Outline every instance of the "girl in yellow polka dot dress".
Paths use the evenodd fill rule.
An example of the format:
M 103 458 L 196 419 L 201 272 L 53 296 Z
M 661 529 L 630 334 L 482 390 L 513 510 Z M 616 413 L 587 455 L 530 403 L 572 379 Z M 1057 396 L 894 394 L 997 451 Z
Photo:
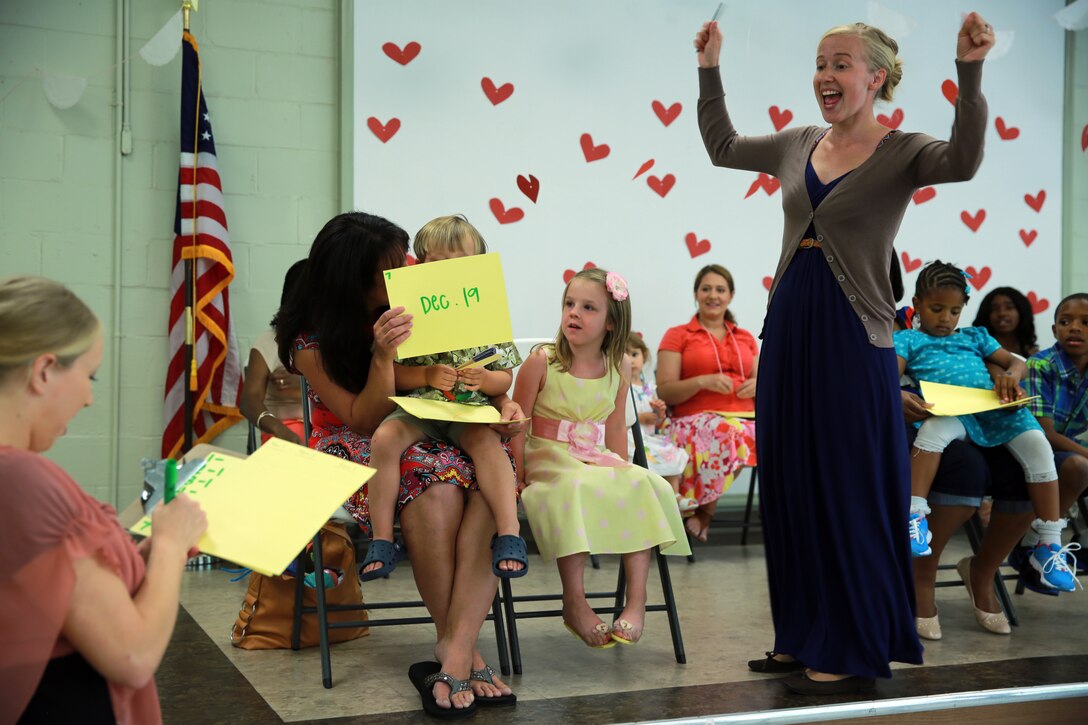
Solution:
M 534 536 L 543 558 L 556 560 L 563 587 L 563 618 L 566 628 L 592 648 L 638 643 L 645 620 L 646 590 L 652 548 L 659 545 L 665 554 L 686 555 L 690 552 L 673 490 L 666 480 L 643 468 L 627 463 L 626 404 L 632 367 L 624 352 L 630 327 L 631 307 L 625 280 L 618 274 L 594 267 L 577 273 L 564 291 L 561 326 L 554 343 L 537 348 L 524 363 L 516 379 L 514 398 L 532 418 L 530 433 L 513 441 L 522 500 Z M 583 576 L 587 554 L 621 554 L 627 582 L 625 607 L 611 627 L 595 615 L 585 596 Z

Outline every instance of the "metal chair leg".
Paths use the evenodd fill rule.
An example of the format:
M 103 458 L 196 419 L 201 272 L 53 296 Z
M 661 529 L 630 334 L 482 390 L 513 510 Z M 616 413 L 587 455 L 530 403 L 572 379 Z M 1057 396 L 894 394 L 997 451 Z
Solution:
M 332 685 L 331 668 L 331 658 L 329 649 L 328 628 L 328 613 L 326 605 L 322 544 L 320 538 L 320 529 L 314 538 L 313 550 L 315 570 L 315 587 L 317 606 L 317 621 L 321 654 L 322 674 L 322 681 L 325 689 L 331 689 Z M 304 577 L 304 572 L 299 573 Z
M 742 528 L 741 545 L 746 547 L 748 536 L 748 531 L 751 524 L 754 500 L 754 494 L 757 484 L 757 475 L 758 469 L 754 467 L 751 469 L 750 482 Z
M 298 651 L 301 646 L 301 635 L 303 612 L 304 576 L 306 551 L 305 547 L 296 559 L 296 581 L 291 643 L 292 651 Z
M 671 577 L 666 557 L 659 549 L 655 549 L 661 582 L 674 650 L 676 661 L 681 664 L 686 664 L 686 654 L 683 642 L 681 629 Z
M 508 644 L 506 637 L 506 629 L 498 591 L 497 589 L 493 600 L 492 607 L 499 658 L 500 667 L 500 671 L 503 675 L 510 676 L 510 664 Z
M 513 672 L 518 675 L 522 674 L 522 665 L 519 639 L 517 629 L 517 618 L 514 608 L 510 578 L 500 578 L 501 596 L 506 616 L 508 641 Z
M 622 559 L 618 568 L 617 583 L 614 604 L 615 609 L 612 620 L 614 623 L 618 618 L 625 604 L 625 599 L 626 577 L 625 568 Z

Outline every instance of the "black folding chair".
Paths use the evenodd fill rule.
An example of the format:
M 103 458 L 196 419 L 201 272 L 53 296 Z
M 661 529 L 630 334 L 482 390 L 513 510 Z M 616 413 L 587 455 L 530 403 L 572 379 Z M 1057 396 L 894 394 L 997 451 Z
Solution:
M 514 674 L 522 674 L 522 664 L 517 626 L 517 619 L 525 619 L 562 616 L 562 609 L 516 610 L 515 605 L 520 603 L 562 601 L 562 594 L 530 595 L 512 595 L 511 579 L 503 577 L 500 581 L 500 600 L 505 611 L 509 643 L 509 649 Z M 686 664 L 686 656 L 667 558 L 656 546 L 655 553 L 664 601 L 662 604 L 647 604 L 646 613 L 663 611 L 667 612 L 676 662 Z M 613 599 L 612 606 L 594 607 L 593 611 L 598 614 L 611 613 L 614 619 L 624 608 L 626 580 L 624 568 L 620 563 L 615 591 L 586 593 L 586 599 Z M 636 419 L 632 431 L 634 442 L 634 463 L 645 468 L 647 464 L 640 427 Z M 504 670 L 502 674 L 510 674 Z

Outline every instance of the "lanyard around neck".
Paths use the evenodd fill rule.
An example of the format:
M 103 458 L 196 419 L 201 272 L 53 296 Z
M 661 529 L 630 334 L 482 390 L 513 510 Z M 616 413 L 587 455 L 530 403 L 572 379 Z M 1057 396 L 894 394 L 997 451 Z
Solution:
M 733 344 L 737 357 L 738 365 L 742 379 L 746 379 L 741 351 L 734 335 L 727 323 L 723 323 L 726 332 Z M 720 356 L 717 349 L 717 340 L 707 328 L 700 323 L 700 327 L 708 337 L 711 343 L 719 373 L 724 375 L 724 371 L 721 362 Z

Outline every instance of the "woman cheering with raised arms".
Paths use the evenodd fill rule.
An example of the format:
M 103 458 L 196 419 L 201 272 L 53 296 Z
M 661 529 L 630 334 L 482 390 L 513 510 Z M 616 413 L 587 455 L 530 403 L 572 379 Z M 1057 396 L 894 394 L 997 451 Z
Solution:
M 903 72 L 897 44 L 880 30 L 860 23 L 832 28 L 822 36 L 815 54 L 813 89 L 824 123 L 757 137 L 738 136 L 726 111 L 719 67 L 723 36 L 715 22 L 705 24 L 695 36 L 700 81 L 699 122 L 704 142 L 714 165 L 771 174 L 781 182 L 785 220 L 782 249 L 764 327 L 756 395 L 756 432 L 770 597 L 775 633 L 774 651 L 748 665 L 761 673 L 795 673 L 785 681 L 790 690 L 808 694 L 832 694 L 872 689 L 876 677 L 890 677 L 889 661 L 921 663 L 921 648 L 915 631 L 910 550 L 903 530 L 909 503 L 909 470 L 892 333 L 894 302 L 888 271 L 893 242 L 913 191 L 925 185 L 971 179 L 981 162 L 987 108 L 981 93 L 982 60 L 994 43 L 993 29 L 975 12 L 965 18 L 957 40 L 958 97 L 951 141 L 944 142 L 923 134 L 889 131 L 874 118 L 874 102 L 890 100 Z

